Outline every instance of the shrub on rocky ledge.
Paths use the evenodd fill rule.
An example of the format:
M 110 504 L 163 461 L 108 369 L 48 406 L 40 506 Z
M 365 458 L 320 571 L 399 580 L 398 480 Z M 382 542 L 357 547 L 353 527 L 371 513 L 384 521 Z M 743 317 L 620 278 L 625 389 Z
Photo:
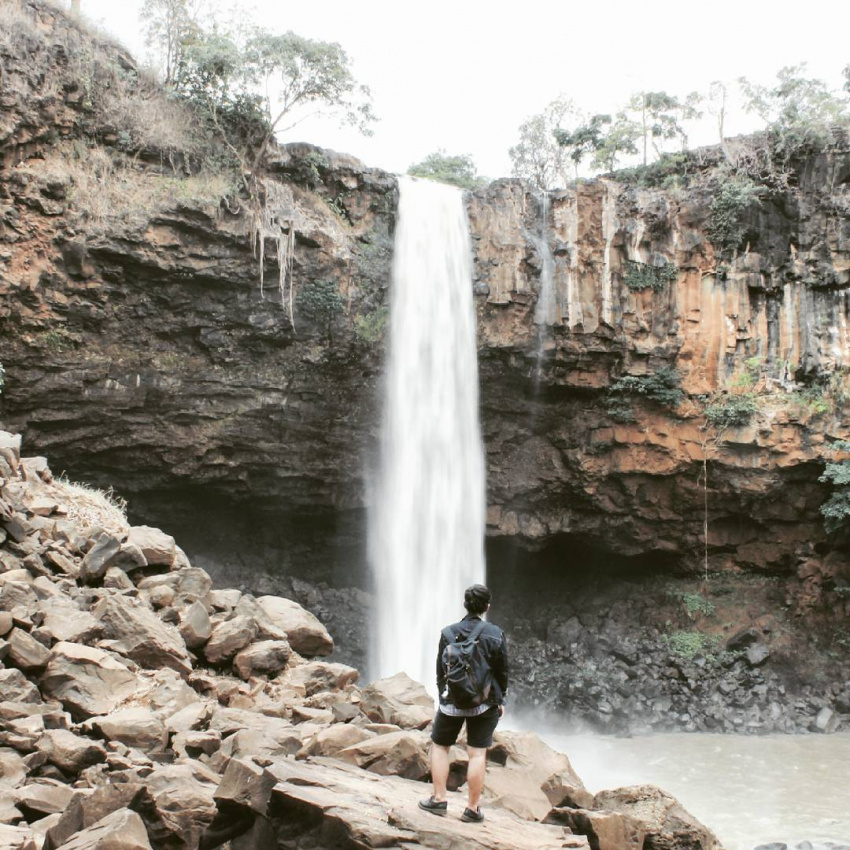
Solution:
M 757 199 L 757 186 L 750 178 L 736 176 L 721 179 L 710 207 L 710 216 L 707 231 L 708 237 L 719 256 L 728 257 L 740 247 L 746 234 L 746 226 L 745 215 L 747 210 Z
M 732 427 L 741 427 L 747 425 L 758 410 L 756 398 L 753 392 L 733 395 L 722 395 L 707 405 L 705 412 L 707 422 L 719 431 Z
M 630 291 L 641 291 L 647 289 L 657 292 L 663 290 L 668 283 L 676 282 L 678 275 L 678 269 L 674 262 L 666 261 L 661 266 L 657 266 L 633 261 L 627 261 L 624 282 Z
M 845 526 L 850 518 L 850 459 L 835 459 L 827 463 L 819 481 L 833 484 L 833 491 L 828 499 L 820 506 L 820 512 L 824 517 L 825 527 L 828 532 L 836 532 Z M 835 455 L 850 453 L 850 442 L 844 441 L 839 441 L 832 445 Z
M 343 312 L 345 302 L 336 283 L 329 280 L 319 280 L 311 282 L 297 293 L 297 304 L 299 312 L 320 326 L 328 343 L 332 344 L 333 334 L 333 324 L 337 316 Z
M 616 380 L 609 388 L 606 395 L 606 411 L 617 422 L 631 422 L 635 421 L 632 403 L 636 397 L 641 397 L 662 407 L 675 408 L 685 399 L 680 384 L 680 374 L 674 367 L 664 366 L 646 375 L 626 375 Z

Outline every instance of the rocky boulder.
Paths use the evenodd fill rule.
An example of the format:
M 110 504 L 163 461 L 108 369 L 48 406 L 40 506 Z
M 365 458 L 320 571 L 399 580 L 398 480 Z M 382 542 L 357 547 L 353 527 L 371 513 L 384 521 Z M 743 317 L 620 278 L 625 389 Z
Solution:
M 119 551 L 121 547 L 121 540 L 111 534 L 103 533 L 87 553 L 80 566 L 80 579 L 85 582 L 92 583 L 103 579 L 110 561 Z
M 392 724 L 404 729 L 422 729 L 433 720 L 435 711 L 434 699 L 428 694 L 423 685 L 413 680 L 405 672 L 400 672 L 393 676 L 378 680 L 365 687 L 361 692 L 361 709 L 372 721 Z
M 273 763 L 267 770 L 278 780 L 273 790 L 271 807 L 292 836 L 308 835 L 319 826 L 328 846 L 351 847 L 438 847 L 444 850 L 560 850 L 589 847 L 586 837 L 569 834 L 563 827 L 525 822 L 506 811 L 488 811 L 486 820 L 480 824 L 464 824 L 458 816 L 465 804 L 465 795 L 449 792 L 449 817 L 439 818 L 418 809 L 418 800 L 427 795 L 427 786 L 394 776 L 378 777 L 328 759 L 311 759 L 306 762 L 286 760 Z
M 41 701 L 39 691 L 26 677 L 22 672 L 16 669 L 0 669 L 0 702 L 13 702 L 36 703 Z
M 277 640 L 267 640 L 252 644 L 236 654 L 233 660 L 233 668 L 242 679 L 247 680 L 253 676 L 262 675 L 273 675 L 284 669 L 291 655 L 291 647 L 287 641 Z
M 102 624 L 104 637 L 113 640 L 115 649 L 141 666 L 150 669 L 169 668 L 187 676 L 193 669 L 185 643 L 177 629 L 161 620 L 145 605 L 138 599 L 111 594 L 104 597 L 93 610 L 93 614 Z
M 29 816 L 28 820 L 35 820 L 40 816 L 62 812 L 67 806 L 75 792 L 63 783 L 46 780 L 40 780 L 23 786 L 13 791 L 13 799 L 17 807 Z
M 257 635 L 258 629 L 256 622 L 244 616 L 237 616 L 220 623 L 213 628 L 209 639 L 203 649 L 204 654 L 210 663 L 217 664 L 227 661 L 251 643 Z
M 25 671 L 31 671 L 45 667 L 51 656 L 50 650 L 41 643 L 33 638 L 30 634 L 18 628 L 14 628 L 7 637 L 9 647 L 8 658 L 13 665 Z
M 24 761 L 22 756 L 17 753 L 14 749 L 4 747 L 0 749 L 0 790 L 7 790 L 15 788 L 23 784 L 27 775 L 27 765 Z
M 721 847 L 715 835 L 682 807 L 674 797 L 655 786 L 641 785 L 600 792 L 595 798 L 595 808 L 625 814 L 639 823 L 645 831 L 644 850 L 714 850 Z
M 287 682 L 298 687 L 303 687 L 307 696 L 315 695 L 326 691 L 339 691 L 356 682 L 359 677 L 359 671 L 346 665 L 337 663 L 314 661 L 290 668 L 287 677 Z
M 262 768 L 250 761 L 233 758 L 228 763 L 214 796 L 216 803 L 220 806 L 223 802 L 234 806 L 243 807 L 262 815 L 266 815 L 272 789 L 276 783 L 275 777 Z
M 139 706 L 115 711 L 104 717 L 95 717 L 86 722 L 86 726 L 97 729 L 103 737 L 110 741 L 118 741 L 128 746 L 147 752 L 163 752 L 168 740 L 168 733 L 162 720 L 148 708 Z
M 593 804 L 593 795 L 587 790 L 574 770 L 570 768 L 564 768 L 553 774 L 544 781 L 540 790 L 544 793 L 552 807 L 591 808 Z
M 282 718 L 268 716 L 245 710 L 219 707 L 213 715 L 209 723 L 209 728 L 219 733 L 224 738 L 221 750 L 226 757 L 250 757 L 261 755 L 269 757 L 293 755 L 299 751 L 303 744 L 302 733 L 289 721 Z
M 32 845 L 32 834 L 30 830 L 25 828 L 10 825 L 0 822 L 0 850 L 28 850 Z
M 98 715 L 108 714 L 137 690 L 139 684 L 136 676 L 113 655 L 97 648 L 64 642 L 60 642 L 53 647 L 52 656 L 39 682 L 42 691 L 48 696 L 58 700 L 79 720 Z
M 132 526 L 129 531 L 127 543 L 136 547 L 140 551 L 148 565 L 162 565 L 170 567 L 174 564 L 177 549 L 175 539 L 159 529 L 146 526 Z
M 100 742 L 79 736 L 68 730 L 56 729 L 46 731 L 37 742 L 37 751 L 44 753 L 48 762 L 55 765 L 68 774 L 73 775 L 79 773 L 86 768 L 106 760 L 106 750 Z
M 430 737 L 423 732 L 411 730 L 403 730 L 369 738 L 339 751 L 336 758 L 378 774 L 386 776 L 401 776 L 409 779 L 420 780 L 426 779 L 430 773 L 429 763 Z
M 146 827 L 158 823 L 155 806 L 146 788 L 141 781 L 129 774 L 122 777 L 125 781 L 97 786 L 93 789 L 77 793 L 72 799 L 58 820 L 46 830 L 43 850 L 55 850 L 59 847 L 64 847 L 69 840 L 103 821 L 114 813 L 129 810 L 141 815 Z
M 272 625 L 286 634 L 287 639 L 294 650 L 304 657 L 326 656 L 332 652 L 334 647 L 333 641 L 327 630 L 318 619 L 295 601 L 275 596 L 264 596 L 257 599 L 257 603 Z
M 38 605 L 38 610 L 43 616 L 42 629 L 54 640 L 58 642 L 85 643 L 100 635 L 103 625 L 88 612 L 81 609 L 73 600 L 62 595 L 40 601 Z
M 214 819 L 216 812 L 214 795 L 221 778 L 197 760 L 186 760 L 185 762 L 159 767 L 146 777 L 144 783 L 148 793 L 153 800 L 156 819 L 148 821 L 148 830 L 152 844 L 156 847 L 167 847 L 176 850 L 195 850 L 204 830 Z
M 644 829 L 641 823 L 625 814 L 605 811 L 590 811 L 579 808 L 554 808 L 542 822 L 550 824 L 559 824 L 569 828 L 573 833 L 587 837 L 592 850 L 642 850 L 644 839 Z
M 552 749 L 533 733 L 520 733 L 509 731 L 497 731 L 494 736 L 494 744 L 489 753 L 491 763 L 485 781 L 485 792 L 492 802 L 527 819 L 542 820 L 552 808 L 552 799 L 557 799 L 563 791 L 562 801 L 571 795 L 586 803 L 590 801 L 591 797 L 573 770 L 568 757 Z
M 179 631 L 187 647 L 193 650 L 202 647 L 210 638 L 212 631 L 209 615 L 205 606 L 199 601 L 194 601 L 181 612 Z
M 304 758 L 311 756 L 335 757 L 340 751 L 353 747 L 373 737 L 375 733 L 354 725 L 343 723 L 336 723 L 317 732 L 310 740 L 308 744 L 299 751 L 298 758 Z
M 112 813 L 76 835 L 67 842 L 61 845 L 64 850 L 152 850 L 142 818 L 136 813 L 126 809 L 122 809 Z

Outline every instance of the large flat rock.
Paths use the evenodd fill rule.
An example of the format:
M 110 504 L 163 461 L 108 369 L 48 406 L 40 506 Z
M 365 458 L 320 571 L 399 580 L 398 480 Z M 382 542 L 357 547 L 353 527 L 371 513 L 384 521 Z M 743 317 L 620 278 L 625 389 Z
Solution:
M 306 834 L 320 823 L 320 845 L 342 848 L 382 847 L 438 847 L 442 850 L 554 850 L 558 848 L 589 848 L 587 838 L 569 833 L 565 828 L 524 821 L 504 810 L 485 809 L 486 820 L 480 824 L 466 824 L 459 819 L 465 804 L 465 794 L 449 793 L 449 816 L 438 817 L 418 808 L 418 801 L 428 796 L 431 787 L 422 783 L 395 777 L 379 777 L 332 759 L 312 758 L 305 761 L 276 760 L 268 769 L 278 781 L 272 792 L 270 815 L 286 824 L 288 830 L 297 830 L 301 823 Z
M 40 680 L 40 686 L 44 694 L 60 701 L 78 721 L 92 716 L 108 714 L 138 689 L 138 678 L 121 662 L 111 654 L 96 648 L 61 641 L 53 647 L 51 660 Z

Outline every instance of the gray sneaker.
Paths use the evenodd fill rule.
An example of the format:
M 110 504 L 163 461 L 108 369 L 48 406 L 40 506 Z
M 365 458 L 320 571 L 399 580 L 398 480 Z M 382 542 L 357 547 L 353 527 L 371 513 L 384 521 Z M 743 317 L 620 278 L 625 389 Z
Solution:
M 466 807 L 460 819 L 465 822 L 471 822 L 476 823 L 484 821 L 484 816 L 479 807 L 478 809 L 474 810 Z
M 436 801 L 432 794 L 432 796 L 424 800 L 420 800 L 418 804 L 420 808 L 433 814 L 443 816 L 447 814 L 447 801 Z

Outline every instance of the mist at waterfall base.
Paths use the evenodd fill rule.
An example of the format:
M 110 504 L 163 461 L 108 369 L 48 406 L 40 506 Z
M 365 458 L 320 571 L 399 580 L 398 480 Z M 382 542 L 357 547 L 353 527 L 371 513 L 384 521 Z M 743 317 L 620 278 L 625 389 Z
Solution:
M 376 678 L 404 672 L 430 689 L 435 688 L 434 662 L 441 627 L 461 618 L 464 588 L 485 579 L 483 544 L 485 515 L 484 461 L 478 413 L 478 371 L 470 237 L 461 191 L 432 182 L 401 179 L 393 264 L 388 360 L 386 370 L 379 470 L 370 496 L 369 549 L 376 608 L 370 651 L 370 674 Z

